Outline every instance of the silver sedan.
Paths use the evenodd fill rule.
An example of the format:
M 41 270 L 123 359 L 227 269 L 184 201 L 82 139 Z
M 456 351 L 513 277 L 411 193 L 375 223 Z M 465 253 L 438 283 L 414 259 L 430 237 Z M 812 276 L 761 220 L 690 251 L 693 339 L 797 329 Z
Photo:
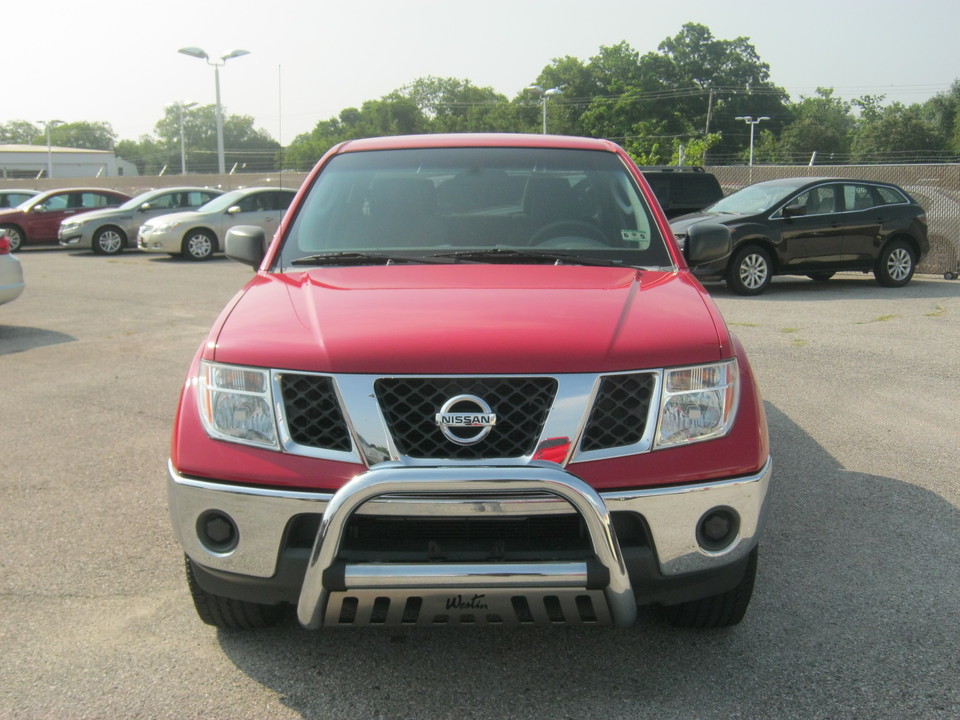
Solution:
M 190 260 L 206 260 L 223 248 L 223 241 L 228 229 L 237 225 L 254 225 L 263 228 L 266 236 L 270 237 L 275 233 L 286 210 L 296 193 L 294 189 L 261 187 L 256 187 L 231 191 L 211 201 L 196 211 L 170 214 L 151 220 L 141 226 L 138 237 L 138 247 L 145 252 L 157 252 L 178 255 Z
M 111 255 L 119 253 L 126 247 L 135 247 L 140 226 L 145 222 L 157 216 L 199 208 L 211 200 L 222 195 L 223 191 L 215 188 L 193 187 L 170 187 L 147 191 L 131 199 L 118 207 L 95 211 L 66 219 L 61 222 L 58 235 L 60 246 L 91 248 L 96 254 Z

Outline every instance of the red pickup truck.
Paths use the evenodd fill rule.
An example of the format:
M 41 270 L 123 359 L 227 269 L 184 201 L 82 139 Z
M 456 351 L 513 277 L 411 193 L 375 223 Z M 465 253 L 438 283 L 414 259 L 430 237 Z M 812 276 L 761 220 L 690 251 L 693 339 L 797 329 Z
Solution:
M 628 155 L 613 142 L 560 136 L 472 134 L 381 138 L 346 142 L 328 151 L 305 181 L 271 243 L 259 227 L 236 226 L 226 236 L 226 254 L 258 272 L 224 309 L 191 363 L 175 422 L 168 471 L 172 524 L 185 552 L 188 584 L 202 621 L 224 628 L 255 628 L 277 622 L 293 608 L 304 627 L 490 624 L 633 624 L 639 606 L 652 605 L 679 627 L 722 627 L 741 621 L 753 590 L 771 463 L 763 405 L 744 350 L 688 267 L 730 254 L 729 231 L 717 225 L 693 228 L 682 254 L 646 181 Z

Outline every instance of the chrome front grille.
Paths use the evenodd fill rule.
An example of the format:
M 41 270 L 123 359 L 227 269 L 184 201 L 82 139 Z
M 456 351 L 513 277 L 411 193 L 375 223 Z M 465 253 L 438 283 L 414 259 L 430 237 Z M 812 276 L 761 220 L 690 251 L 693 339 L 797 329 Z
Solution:
M 546 376 L 408 376 L 332 375 L 300 372 L 274 371 L 274 379 L 281 415 L 281 428 L 286 452 L 347 462 L 362 462 L 372 467 L 389 460 L 402 460 L 419 465 L 438 461 L 473 463 L 491 461 L 509 465 L 526 464 L 531 459 L 586 461 L 650 451 L 656 420 L 660 379 L 659 370 L 598 375 L 586 374 Z M 477 406 L 490 406 L 483 421 L 495 420 L 484 434 L 474 426 L 451 428 L 438 425 L 439 413 L 472 413 Z M 467 410 L 455 409 L 462 395 L 482 402 L 467 401 Z M 580 443 L 570 450 L 577 437 Z
M 557 390 L 557 382 L 554 378 L 533 377 L 451 377 L 447 378 L 382 378 L 375 382 L 376 395 L 393 439 L 400 453 L 411 458 L 428 459 L 477 460 L 491 458 L 515 458 L 533 454 Z M 471 395 L 483 399 L 497 415 L 494 431 L 474 445 L 460 445 L 448 439 L 437 426 L 436 416 L 445 402 L 459 395 Z

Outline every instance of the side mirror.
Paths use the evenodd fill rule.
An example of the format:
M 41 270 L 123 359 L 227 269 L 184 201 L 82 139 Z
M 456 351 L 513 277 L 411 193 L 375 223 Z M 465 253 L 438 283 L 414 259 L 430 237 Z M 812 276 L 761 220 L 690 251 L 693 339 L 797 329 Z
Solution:
M 692 266 L 704 264 L 720 259 L 729 255 L 732 249 L 732 241 L 730 231 L 727 226 L 714 223 L 697 223 L 689 227 L 685 246 L 687 262 Z
M 806 215 L 806 206 L 803 204 L 793 204 L 785 206 L 782 210 L 782 214 L 784 218 Z
M 230 207 L 226 210 L 226 213 L 232 215 L 237 214 L 241 212 L 241 209 L 239 205 L 235 205 Z
M 231 228 L 227 231 L 225 239 L 225 253 L 228 258 L 250 266 L 258 270 L 265 255 L 265 231 L 259 226 L 239 225 Z
M 139 211 L 144 212 L 148 211 L 152 209 L 153 209 L 153 204 L 149 202 L 145 202 L 139 206 Z

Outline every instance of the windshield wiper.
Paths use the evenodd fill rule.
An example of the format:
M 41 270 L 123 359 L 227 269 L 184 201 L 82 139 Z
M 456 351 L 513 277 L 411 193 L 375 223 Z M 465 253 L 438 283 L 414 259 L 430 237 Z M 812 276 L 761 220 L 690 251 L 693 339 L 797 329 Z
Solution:
M 595 258 L 587 258 L 568 253 L 527 250 L 518 250 L 506 248 L 489 248 L 491 249 L 471 250 L 437 254 L 432 257 L 449 258 L 455 261 L 461 261 L 483 263 L 487 262 L 520 263 L 533 262 L 543 264 L 564 264 L 594 266 L 624 266 L 623 262 L 619 260 L 606 260 Z
M 368 264 L 379 265 L 388 265 L 402 263 L 434 263 L 438 261 L 430 257 L 416 256 L 400 256 L 385 254 L 348 251 L 333 252 L 316 254 L 295 259 L 290 262 L 291 265 L 336 266 L 364 265 Z

